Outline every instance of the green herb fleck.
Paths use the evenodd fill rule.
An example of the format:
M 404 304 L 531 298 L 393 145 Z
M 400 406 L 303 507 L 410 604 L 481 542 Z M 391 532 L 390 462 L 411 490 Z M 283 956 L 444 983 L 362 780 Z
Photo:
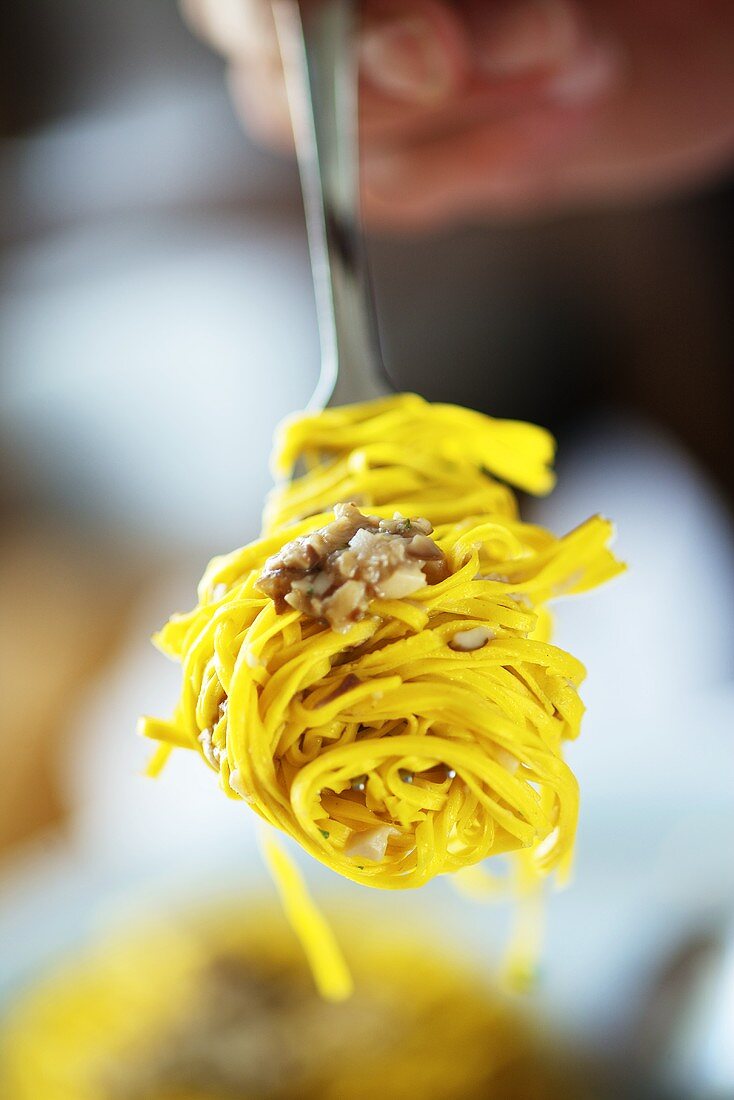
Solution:
M 319 829 L 319 831 L 324 838 L 328 839 L 330 835 L 329 831 L 323 829 Z

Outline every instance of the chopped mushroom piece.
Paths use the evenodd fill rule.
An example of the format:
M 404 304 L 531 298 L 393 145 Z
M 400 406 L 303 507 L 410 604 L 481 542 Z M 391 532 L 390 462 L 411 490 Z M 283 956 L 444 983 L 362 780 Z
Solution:
M 226 748 L 220 748 L 213 743 L 212 732 L 210 729 L 206 728 L 199 733 L 198 738 L 200 744 L 205 758 L 213 768 L 219 769 L 222 759 L 226 758 Z
M 378 862 L 382 860 L 386 853 L 388 843 L 391 837 L 400 835 L 398 830 L 388 825 L 381 825 L 361 832 L 354 832 L 348 840 L 344 850 L 347 855 L 363 858 L 371 861 Z
M 354 504 L 335 505 L 334 521 L 325 527 L 294 540 L 269 559 L 257 583 L 260 589 L 278 603 L 283 602 L 311 617 L 326 620 L 334 630 L 341 632 L 366 615 L 372 598 L 403 599 L 428 584 L 440 583 L 449 573 L 445 557 L 439 546 L 429 537 L 433 530 L 428 520 L 405 518 L 397 514 L 389 520 L 363 515 Z
M 477 627 L 455 633 L 449 644 L 450 648 L 463 652 L 468 652 L 477 650 L 481 648 L 495 636 L 492 630 L 486 627 L 479 626 Z

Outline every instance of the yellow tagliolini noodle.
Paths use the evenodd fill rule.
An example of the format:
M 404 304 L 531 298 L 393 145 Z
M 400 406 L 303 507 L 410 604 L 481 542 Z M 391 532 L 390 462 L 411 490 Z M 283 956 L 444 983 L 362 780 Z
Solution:
M 201 582 L 197 607 L 172 618 L 155 639 L 160 648 L 183 665 L 182 693 L 171 721 L 144 719 L 141 732 L 160 743 L 156 767 L 173 746 L 199 751 L 219 773 L 222 787 L 339 874 L 365 885 L 393 889 L 419 886 L 438 874 L 462 870 L 498 853 L 519 852 L 539 874 L 569 863 L 579 810 L 576 779 L 563 759 L 563 743 L 577 736 L 583 709 L 577 690 L 585 671 L 576 659 L 548 642 L 547 602 L 556 596 L 583 592 L 620 572 L 621 567 L 607 547 L 612 526 L 596 516 L 562 538 L 519 519 L 514 495 L 497 477 L 536 493 L 552 488 L 553 439 L 538 427 L 493 419 L 458 407 L 429 404 L 413 394 L 294 418 L 284 425 L 276 442 L 275 471 L 289 477 L 299 465 L 307 470 L 270 494 L 261 539 L 211 562 Z M 341 634 L 291 608 L 281 613 L 256 584 L 266 559 L 294 538 L 329 523 L 333 504 L 349 500 L 378 517 L 425 517 L 435 525 L 434 539 L 446 556 L 451 575 L 405 599 L 371 602 L 368 615 Z M 483 627 L 488 643 L 469 653 L 451 648 L 456 633 Z
M 277 912 L 254 910 L 250 901 L 193 915 L 186 912 L 110 935 L 48 974 L 6 1006 L 0 1026 L 0 1094 L 4 1100 L 371 1100 L 376 1096 L 414 1100 L 454 1100 L 491 1095 L 499 1100 L 574 1100 L 586 1094 L 569 1068 L 560 1066 L 516 1010 L 490 991 L 462 959 L 449 958 L 412 923 L 400 939 L 362 914 L 354 913 L 339 931 L 357 980 L 357 993 L 347 1004 L 331 1005 L 316 996 L 301 953 Z

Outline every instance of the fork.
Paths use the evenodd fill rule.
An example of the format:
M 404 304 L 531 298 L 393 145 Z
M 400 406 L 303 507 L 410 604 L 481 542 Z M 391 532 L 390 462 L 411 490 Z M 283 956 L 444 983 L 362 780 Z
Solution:
M 274 13 L 284 66 L 303 195 L 321 348 L 321 369 L 317 386 L 308 406 L 309 411 L 379 398 L 393 392 L 383 367 L 362 229 L 359 193 L 358 68 L 355 46 L 357 10 L 356 0 L 317 0 L 302 7 L 296 0 L 275 0 Z

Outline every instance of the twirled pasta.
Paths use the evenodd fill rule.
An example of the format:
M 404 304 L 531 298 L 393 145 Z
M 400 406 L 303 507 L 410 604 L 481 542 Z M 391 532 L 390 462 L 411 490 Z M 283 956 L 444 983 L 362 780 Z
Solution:
M 287 418 L 277 432 L 272 463 L 273 474 L 280 484 L 271 494 L 264 511 L 264 530 L 270 531 L 308 515 L 324 512 L 339 502 L 354 501 L 373 510 L 383 505 L 404 514 L 426 516 L 434 525 L 460 521 L 469 516 L 518 516 L 514 493 L 496 477 L 528 492 L 544 494 L 554 487 L 554 476 L 550 467 L 556 450 L 553 438 L 542 428 L 522 422 L 494 419 L 472 410 L 450 405 L 430 404 L 415 394 L 403 394 L 385 399 Z M 302 463 L 310 470 L 308 476 L 292 480 L 295 468 Z
M 572 854 L 578 807 L 577 782 L 562 757 L 562 743 L 578 735 L 583 707 L 576 692 L 585 672 L 579 661 L 549 643 L 546 603 L 555 596 L 584 592 L 622 569 L 607 547 L 612 528 L 597 516 L 562 538 L 519 520 L 514 497 L 498 476 L 537 493 L 551 488 L 552 439 L 538 427 L 496 420 L 453 406 L 433 406 L 410 394 L 293 419 L 280 431 L 275 468 L 289 475 L 302 462 L 308 471 L 275 490 L 267 503 L 263 538 L 209 564 L 199 588 L 199 604 L 188 614 L 174 616 L 155 639 L 162 650 L 183 665 L 182 693 L 171 722 L 144 718 L 141 732 L 161 743 L 160 764 L 171 746 L 198 750 L 218 772 L 226 794 L 243 799 L 265 820 L 296 839 L 313 856 L 355 882 L 388 889 L 419 886 L 440 873 L 460 870 L 496 854 L 523 850 L 541 874 L 567 862 Z M 448 577 L 401 599 L 371 601 L 368 616 L 341 634 L 293 609 L 280 610 L 256 585 L 266 561 L 287 543 L 328 523 L 334 503 L 354 500 L 378 517 L 424 516 L 435 525 L 433 537 L 449 564 Z M 486 643 L 468 652 L 451 647 L 456 635 L 479 629 Z

